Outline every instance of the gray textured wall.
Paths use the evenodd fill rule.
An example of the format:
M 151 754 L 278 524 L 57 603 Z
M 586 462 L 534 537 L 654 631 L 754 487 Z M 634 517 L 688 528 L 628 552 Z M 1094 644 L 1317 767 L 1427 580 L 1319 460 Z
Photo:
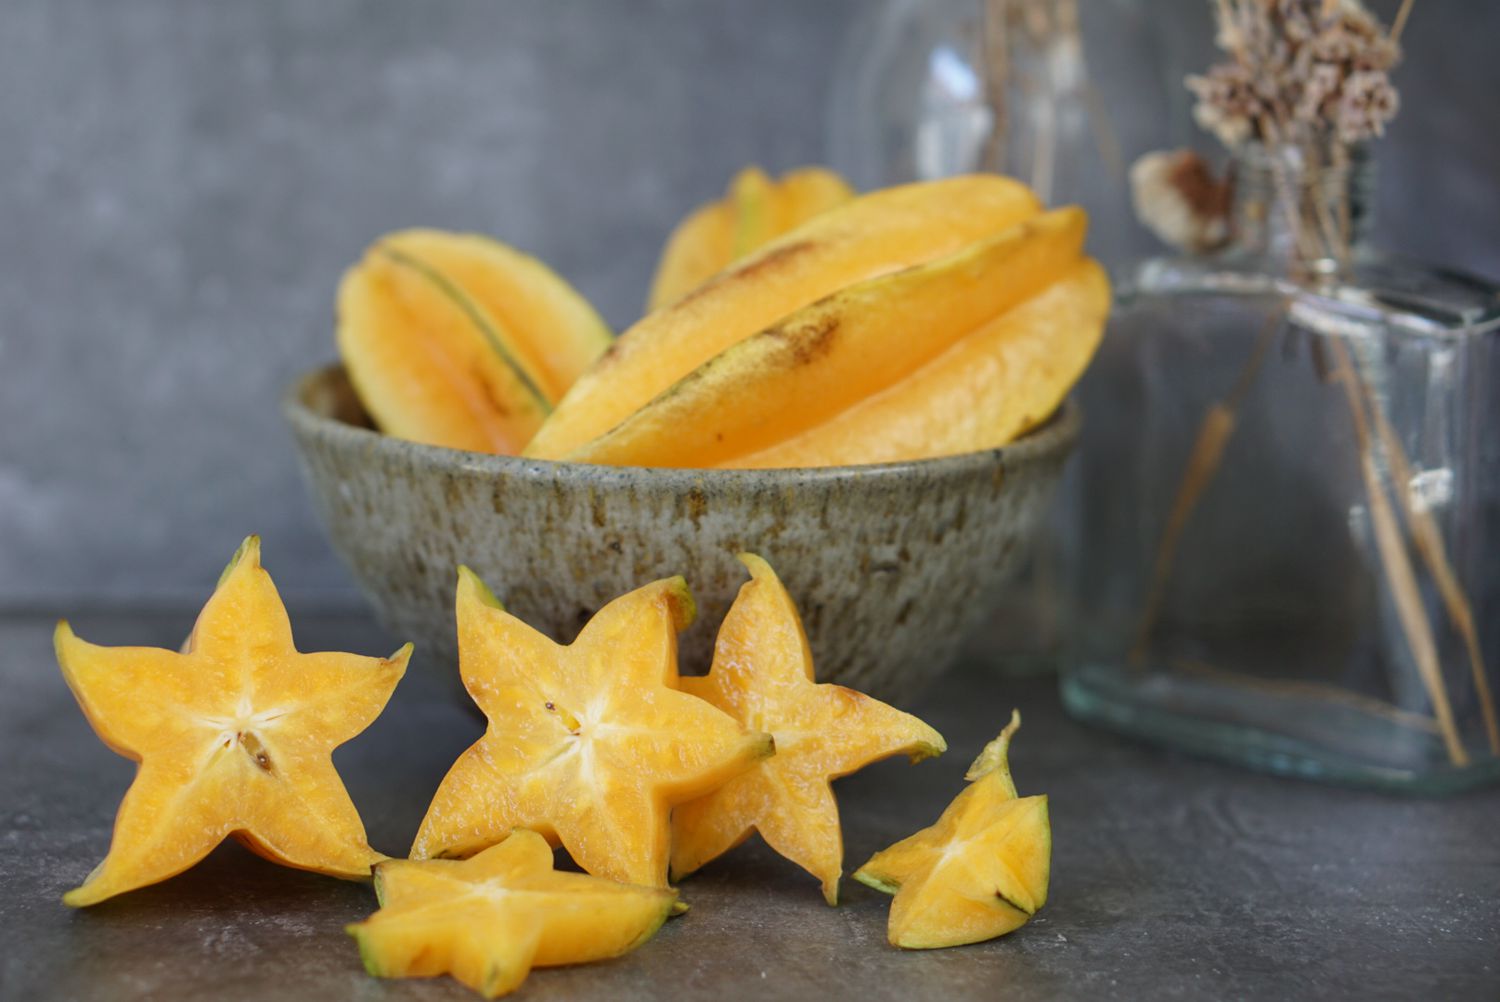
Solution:
M 780 168 L 823 158 L 826 97 L 838 47 L 859 0 L 432 0 L 428 2 L 135 0 L 6 0 L 0 11 L 0 607 L 171 602 L 201 594 L 242 534 L 258 530 L 284 590 L 306 602 L 351 600 L 348 583 L 315 527 L 274 402 L 291 375 L 331 355 L 331 293 L 339 271 L 375 234 L 418 223 L 490 230 L 554 263 L 619 326 L 634 318 L 660 241 L 676 217 L 747 161 Z M 1423 0 L 1408 35 L 1411 67 L 1402 76 L 1408 106 L 1384 152 L 1383 231 L 1389 244 L 1500 275 L 1500 143 L 1492 97 L 1500 88 L 1500 5 Z M 1098 62 L 1128 155 L 1187 135 L 1157 84 L 1196 62 L 1207 19 L 1198 1 L 1088 0 L 1091 38 L 1110 47 Z

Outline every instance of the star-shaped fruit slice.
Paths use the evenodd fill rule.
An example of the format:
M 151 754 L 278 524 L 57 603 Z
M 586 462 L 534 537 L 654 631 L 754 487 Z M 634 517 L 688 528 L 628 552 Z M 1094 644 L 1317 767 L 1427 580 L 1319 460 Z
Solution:
M 745 730 L 728 714 L 677 688 L 677 633 L 690 623 L 696 609 L 682 577 L 656 581 L 609 603 L 588 622 L 572 645 L 558 645 L 509 614 L 471 571 L 461 567 L 456 603 L 461 676 L 467 689 L 490 722 L 485 734 L 456 761 L 433 798 L 411 851 L 413 858 L 468 856 L 501 840 L 514 828 L 531 829 L 564 846 L 579 865 L 594 875 L 647 886 L 665 886 L 669 851 L 668 814 L 672 806 L 716 788 L 774 750 L 770 735 Z
M 119 809 L 107 858 L 63 901 L 81 907 L 170 877 L 194 865 L 230 834 L 275 863 L 351 879 L 369 878 L 372 864 L 385 857 L 368 846 L 363 824 L 331 762 L 331 750 L 363 731 L 378 716 L 407 667 L 410 644 L 387 660 L 344 653 L 300 653 L 294 648 L 288 617 L 270 577 L 260 564 L 259 539 L 250 536 L 225 571 L 181 652 L 145 647 L 99 647 L 79 639 L 63 621 L 54 640 L 62 673 L 98 736 L 112 749 L 140 765 Z
M 971 782 L 945 809 L 936 823 L 878 853 L 853 875 L 861 882 L 895 896 L 889 915 L 888 934 L 891 944 L 910 949 L 949 947 L 991 939 L 1018 929 L 1045 903 L 1050 873 L 1051 833 L 1046 795 L 1018 798 L 1008 765 L 1008 746 L 1021 721 L 1015 712 L 1010 723 L 974 762 L 966 776 Z
M 491 999 L 519 987 L 533 967 L 585 963 L 620 956 L 648 941 L 677 906 L 674 890 L 626 884 L 585 874 L 554 871 L 552 849 L 542 835 L 522 829 L 468 860 L 389 860 L 375 867 L 375 882 L 381 908 L 367 920 L 347 927 L 357 941 L 367 972 L 378 977 L 431 977 L 446 973 Z
M 772 848 L 819 879 L 828 904 L 836 904 L 843 852 L 839 815 L 830 780 L 850 774 L 875 761 L 902 753 L 917 761 L 942 753 L 946 746 L 940 734 L 919 719 L 854 690 L 836 684 L 816 684 L 809 645 L 795 604 L 768 563 L 754 554 L 740 554 L 752 577 L 740 590 L 718 633 L 712 669 L 707 676 L 681 678 L 680 687 L 724 710 L 748 728 L 773 734 L 777 753 L 703 797 L 680 806 L 673 814 L 672 876 L 676 879 L 693 871 L 759 832 Z

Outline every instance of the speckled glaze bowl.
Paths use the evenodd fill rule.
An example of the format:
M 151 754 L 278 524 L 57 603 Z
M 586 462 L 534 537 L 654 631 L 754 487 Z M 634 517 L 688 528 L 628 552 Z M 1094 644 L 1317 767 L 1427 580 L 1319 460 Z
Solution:
M 1081 423 L 1071 402 L 1042 428 L 1005 448 L 923 461 L 833 468 L 734 471 L 626 468 L 530 460 L 445 449 L 387 437 L 372 430 L 339 366 L 311 372 L 287 390 L 283 403 L 318 510 L 335 547 L 384 623 L 396 636 L 417 642 L 417 662 L 452 672 L 456 659 L 453 607 L 457 564 L 472 566 L 516 616 L 567 643 L 602 604 L 650 580 L 681 573 L 698 600 L 699 617 L 681 639 L 682 670 L 686 675 L 707 670 L 718 625 L 747 574 L 734 555 L 757 551 L 774 566 L 801 608 L 820 680 L 847 684 L 889 700 L 906 700 L 950 665 L 967 633 L 991 612 L 993 596 L 1018 561 L 1020 544 L 1038 528 Z

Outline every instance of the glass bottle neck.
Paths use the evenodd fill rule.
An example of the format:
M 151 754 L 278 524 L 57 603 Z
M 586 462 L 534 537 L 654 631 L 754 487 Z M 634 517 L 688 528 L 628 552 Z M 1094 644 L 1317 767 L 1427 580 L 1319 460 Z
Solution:
M 1234 156 L 1235 190 L 1231 214 L 1233 237 L 1229 252 L 1237 257 L 1257 259 L 1267 269 L 1306 280 L 1335 275 L 1345 270 L 1364 243 L 1370 229 L 1373 188 L 1373 163 L 1365 146 L 1310 150 L 1296 145 L 1272 146 L 1246 143 Z

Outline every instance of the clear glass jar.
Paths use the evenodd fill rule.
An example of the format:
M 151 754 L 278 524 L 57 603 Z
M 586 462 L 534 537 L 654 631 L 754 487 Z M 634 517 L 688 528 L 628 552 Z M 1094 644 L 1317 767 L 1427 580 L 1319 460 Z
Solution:
M 1372 165 L 1359 151 L 1339 167 L 1310 171 L 1295 151 L 1249 147 L 1237 157 L 1232 246 L 1216 256 L 1147 260 L 1117 278 L 1117 303 L 1099 356 L 1079 390 L 1089 425 L 1068 507 L 1077 521 L 1065 559 L 1070 604 L 1061 691 L 1074 715 L 1124 731 L 1281 773 L 1428 792 L 1451 791 L 1500 777 L 1495 698 L 1500 686 L 1500 287 L 1479 279 L 1381 256 L 1365 247 Z

